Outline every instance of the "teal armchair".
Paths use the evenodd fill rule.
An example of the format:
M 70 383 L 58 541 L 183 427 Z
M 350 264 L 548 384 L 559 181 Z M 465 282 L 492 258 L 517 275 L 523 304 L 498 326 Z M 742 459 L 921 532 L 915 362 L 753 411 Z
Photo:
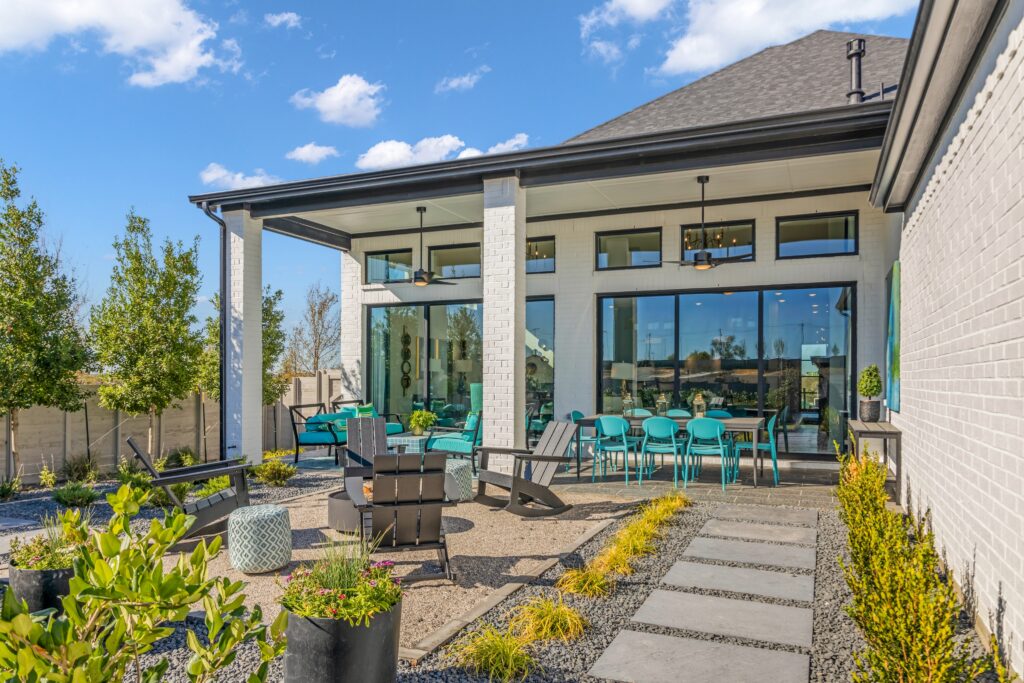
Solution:
M 473 473 L 476 474 L 476 452 L 482 441 L 482 413 L 470 414 L 462 428 L 434 427 L 431 431 L 426 446 L 426 452 L 444 452 L 452 456 L 470 459 Z

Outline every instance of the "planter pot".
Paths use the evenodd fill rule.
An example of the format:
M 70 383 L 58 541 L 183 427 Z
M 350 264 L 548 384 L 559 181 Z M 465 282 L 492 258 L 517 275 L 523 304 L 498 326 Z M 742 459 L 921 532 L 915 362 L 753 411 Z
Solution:
M 37 570 L 20 569 L 12 563 L 9 569 L 9 576 L 10 588 L 16 597 L 27 602 L 29 610 L 33 612 L 49 608 L 54 608 L 62 612 L 61 598 L 69 593 L 69 582 L 74 573 L 72 568 Z
M 868 422 L 876 422 L 880 420 L 881 405 L 881 401 L 877 399 L 865 399 L 860 401 L 859 408 L 859 417 L 861 421 Z
M 288 642 L 284 660 L 284 683 L 335 683 L 358 681 L 362 683 L 393 683 L 397 676 L 401 605 L 400 601 L 390 611 L 377 615 L 370 620 L 369 626 L 349 626 L 346 621 L 289 615 L 286 633 Z
M 413 435 L 418 436 L 422 436 L 425 430 L 421 427 L 411 427 L 410 430 Z

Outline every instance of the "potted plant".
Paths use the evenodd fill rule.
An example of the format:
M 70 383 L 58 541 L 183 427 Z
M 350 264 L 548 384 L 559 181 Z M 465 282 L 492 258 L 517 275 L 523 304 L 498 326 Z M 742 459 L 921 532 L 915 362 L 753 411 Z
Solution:
M 26 540 L 15 538 L 11 544 L 9 578 L 11 590 L 17 598 L 26 602 L 30 612 L 51 608 L 62 610 L 62 597 L 70 593 L 70 581 L 74 573 L 73 562 L 79 546 L 86 540 L 88 533 L 88 520 L 82 518 L 81 512 L 76 509 L 62 512 L 58 517 L 48 516 L 43 518 L 43 532 Z
M 858 392 L 862 398 L 859 409 L 860 420 L 867 422 L 877 422 L 880 417 L 880 401 L 877 397 L 882 394 L 882 384 L 879 369 L 876 364 L 871 364 L 861 371 L 858 382 Z
M 437 420 L 437 415 L 431 411 L 423 410 L 416 410 L 411 413 L 409 420 L 410 429 L 413 434 L 418 436 L 423 434 L 425 430 L 429 429 L 434 425 Z
M 402 590 L 398 579 L 392 576 L 393 562 L 371 562 L 370 556 L 375 546 L 364 541 L 354 543 L 330 546 L 322 560 L 295 570 L 288 580 L 279 602 L 288 613 L 286 633 L 288 643 L 284 660 L 284 680 L 288 683 L 359 681 L 363 683 L 392 683 L 397 675 Z

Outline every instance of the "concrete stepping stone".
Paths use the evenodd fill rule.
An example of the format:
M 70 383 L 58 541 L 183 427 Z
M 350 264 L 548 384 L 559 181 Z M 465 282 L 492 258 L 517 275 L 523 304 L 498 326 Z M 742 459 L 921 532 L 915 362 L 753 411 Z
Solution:
M 810 648 L 812 641 L 812 609 L 778 605 L 735 599 L 661 590 L 654 590 L 633 617 L 631 621 L 679 629 Z
M 747 521 L 738 521 L 715 519 L 709 519 L 701 529 L 700 534 L 754 540 L 811 545 L 816 544 L 816 529 L 799 527 L 764 524 Z
M 729 540 L 694 537 L 682 556 L 690 558 L 699 558 L 730 562 L 788 568 L 815 569 L 816 550 L 812 547 L 791 546 L 736 540 Z
M 13 529 L 17 529 L 21 527 L 32 526 L 38 526 L 40 523 L 33 519 L 22 519 L 19 517 L 0 517 L 0 534 L 4 534 Z
M 711 681 L 735 683 L 807 683 L 809 676 L 809 659 L 808 655 L 724 643 L 625 630 L 619 633 L 590 670 L 589 675 L 597 678 L 636 683 L 705 683 Z
M 712 512 L 712 516 L 719 519 L 758 521 L 768 523 L 794 524 L 806 526 L 816 526 L 818 515 L 817 510 L 788 508 L 769 506 L 757 506 L 724 504 L 719 506 Z
M 812 602 L 814 594 L 814 577 L 810 575 L 802 575 L 751 568 L 734 567 L 679 561 L 669 571 L 663 579 L 663 583 L 684 588 L 694 588 L 751 594 L 772 598 Z

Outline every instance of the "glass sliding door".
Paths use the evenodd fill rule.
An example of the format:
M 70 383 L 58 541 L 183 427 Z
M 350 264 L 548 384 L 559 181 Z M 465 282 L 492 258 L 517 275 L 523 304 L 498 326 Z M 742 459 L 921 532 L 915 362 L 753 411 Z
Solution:
M 369 400 L 382 412 L 399 413 L 405 419 L 416 407 L 421 407 L 425 376 L 426 324 L 423 306 L 389 306 L 370 309 L 369 322 Z
M 428 390 L 430 401 L 429 409 L 439 416 L 439 425 L 444 426 L 453 426 L 465 419 L 466 415 L 474 409 L 472 405 L 472 384 L 482 384 L 482 329 L 483 325 L 482 304 L 476 303 L 433 305 L 429 307 Z
M 602 409 L 608 412 L 621 411 L 625 402 L 632 401 L 634 406 L 647 408 L 654 412 L 659 398 L 663 393 L 667 399 L 673 394 L 675 386 L 675 316 L 676 296 L 645 296 L 645 297 L 602 298 L 602 350 L 600 374 Z
M 525 351 L 526 403 L 538 424 L 531 423 L 531 428 L 538 427 L 541 431 L 545 423 L 554 417 L 553 401 L 554 397 L 554 330 L 555 316 L 553 299 L 537 299 L 526 301 L 526 346 Z
M 768 290 L 764 292 L 765 408 L 779 412 L 784 430 L 780 437 L 784 450 L 805 453 L 832 453 L 833 441 L 843 442 L 850 410 L 853 289 L 849 287 L 822 287 L 818 288 Z
M 758 293 L 754 291 L 689 294 L 678 296 L 679 318 L 679 404 L 689 408 L 696 393 L 701 393 L 708 408 L 724 409 L 737 416 L 756 414 L 758 385 Z

